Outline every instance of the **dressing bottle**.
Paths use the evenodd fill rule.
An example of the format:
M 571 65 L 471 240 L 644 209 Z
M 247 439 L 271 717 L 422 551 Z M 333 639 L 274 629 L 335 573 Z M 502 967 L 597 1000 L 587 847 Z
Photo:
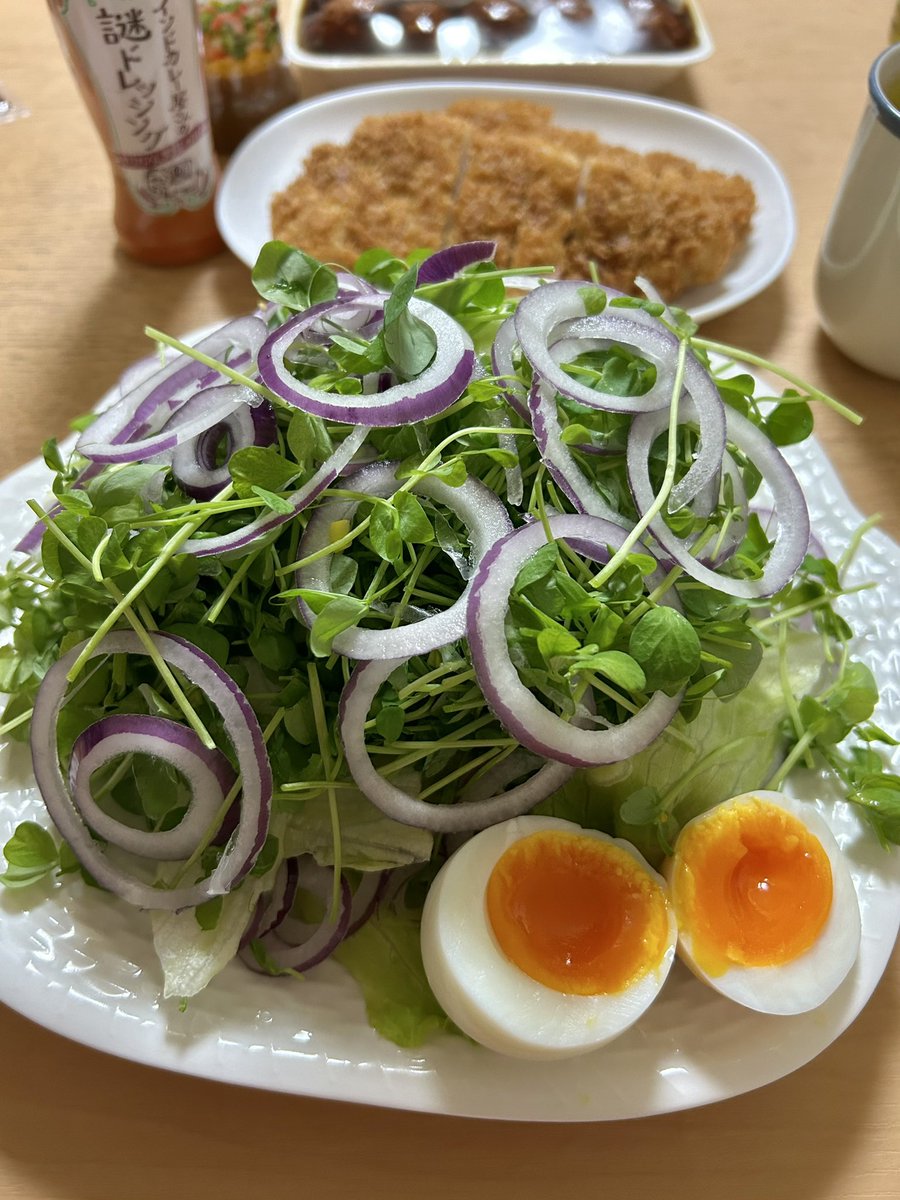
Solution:
M 212 141 L 195 6 L 182 0 L 49 0 L 51 15 L 68 61 L 110 160 L 115 184 L 114 222 L 120 247 L 136 260 L 157 265 L 179 265 L 207 258 L 224 248 L 215 223 L 214 200 L 218 169 Z

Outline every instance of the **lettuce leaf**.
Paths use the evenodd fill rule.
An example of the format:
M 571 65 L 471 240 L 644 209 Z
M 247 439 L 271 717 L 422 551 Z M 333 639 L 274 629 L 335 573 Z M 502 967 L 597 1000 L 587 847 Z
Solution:
M 369 1022 L 380 1035 L 404 1048 L 418 1047 L 439 1031 L 455 1032 L 455 1027 L 440 1007 L 429 987 L 422 962 L 420 943 L 420 920 L 417 914 L 409 913 L 400 914 L 386 909 L 380 911 L 336 950 L 333 957 L 348 970 L 362 990 Z
M 222 898 L 222 905 L 214 929 L 201 929 L 193 908 L 176 913 L 160 911 L 152 913 L 153 943 L 164 973 L 164 997 L 186 999 L 197 995 L 236 955 L 241 937 L 252 915 L 258 898 L 266 888 L 271 886 L 272 875 L 261 878 L 250 877 L 240 886 Z
M 366 871 L 381 870 L 430 860 L 433 846 L 433 836 L 430 832 L 389 819 L 359 791 L 342 789 L 339 798 L 341 841 L 341 867 Z M 334 865 L 334 842 L 329 801 L 324 792 L 306 800 L 300 812 L 292 816 L 286 836 L 285 854 L 289 857 L 309 852 L 322 867 Z
M 762 787 L 774 770 L 784 750 L 779 727 L 787 712 L 778 653 L 772 648 L 764 653 L 760 666 L 745 688 L 727 701 L 708 695 L 692 723 L 677 718 L 667 732 L 641 753 L 625 763 L 583 770 L 535 810 L 630 839 L 654 865 L 665 857 L 653 824 L 629 824 L 620 816 L 623 805 L 638 793 L 675 798 L 671 811 L 675 831 L 694 816 L 737 794 Z M 817 634 L 793 633 L 787 652 L 787 672 L 794 695 L 801 696 L 811 691 L 822 673 L 821 641 Z M 691 773 L 682 790 L 679 785 Z

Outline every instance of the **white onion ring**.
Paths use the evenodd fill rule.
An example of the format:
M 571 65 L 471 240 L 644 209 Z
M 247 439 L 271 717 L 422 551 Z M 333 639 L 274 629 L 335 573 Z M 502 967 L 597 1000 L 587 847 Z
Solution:
M 474 575 L 469 608 L 469 643 L 475 673 L 488 704 L 505 728 L 524 745 L 543 757 L 579 767 L 598 766 L 631 757 L 651 743 L 671 721 L 680 706 L 681 693 L 671 697 L 656 691 L 642 710 L 619 725 L 600 730 L 584 729 L 565 721 L 549 710 L 521 681 L 509 653 L 504 625 L 510 594 L 521 567 L 548 541 L 543 525 L 536 521 L 513 532 L 482 559 Z M 628 533 L 620 526 L 586 515 L 549 517 L 549 524 L 553 537 L 563 539 L 576 551 L 598 562 L 609 558 L 607 546 L 620 547 Z M 677 607 L 671 593 L 660 602 Z M 663 574 L 657 570 L 649 579 L 658 583 Z
M 548 762 L 528 780 L 512 789 L 477 800 L 465 801 L 450 805 L 432 804 L 412 796 L 380 775 L 373 764 L 365 742 L 364 726 L 368 713 L 380 687 L 405 659 L 367 662 L 356 667 L 341 696 L 339 726 L 347 765 L 358 787 L 382 812 L 400 822 L 437 832 L 456 832 L 481 829 L 526 812 L 559 788 L 572 774 L 571 768 L 560 762 Z
M 386 629 L 353 628 L 342 631 L 332 642 L 333 650 L 350 658 L 367 659 L 408 658 L 444 646 L 465 636 L 468 589 L 468 582 L 459 598 L 447 609 L 407 625 Z M 506 535 L 512 527 L 504 506 L 497 496 L 477 480 L 469 478 L 459 487 L 452 487 L 436 479 L 425 477 L 416 482 L 413 491 L 446 506 L 460 518 L 469 528 L 473 562 L 477 562 L 498 539 Z M 299 557 L 307 557 L 329 544 L 331 523 L 338 520 L 353 520 L 359 501 L 335 499 L 319 507 L 312 516 L 300 542 Z M 354 473 L 350 485 L 354 491 L 389 498 L 400 487 L 395 475 L 396 463 L 366 465 Z M 300 568 L 295 577 L 296 586 L 330 593 L 331 559 L 329 555 Z M 298 603 L 299 616 L 311 628 L 315 615 L 305 602 Z
M 201 650 L 178 636 L 157 631 L 149 635 L 162 657 L 213 700 L 234 749 L 242 782 L 239 820 L 216 868 L 201 882 L 166 890 L 132 877 L 113 863 L 92 836 L 71 797 L 58 760 L 57 723 L 66 698 L 66 675 L 84 648 L 84 642 L 63 655 L 47 672 L 37 692 L 31 723 L 31 749 L 35 780 L 54 825 L 69 844 L 78 859 L 98 883 L 135 907 L 173 911 L 191 907 L 232 890 L 249 872 L 267 836 L 272 790 L 271 770 L 259 723 L 248 701 L 229 675 Z M 134 632 L 114 632 L 105 637 L 90 655 L 147 654 L 144 645 Z
M 741 414 L 729 407 L 726 414 L 728 440 L 748 456 L 762 473 L 772 493 L 778 526 L 774 544 L 761 577 L 757 579 L 737 579 L 713 570 L 695 557 L 689 545 L 671 531 L 659 515 L 650 523 L 649 530 L 662 549 L 694 579 L 717 591 L 743 599 L 764 598 L 775 594 L 789 582 L 801 564 L 809 543 L 810 529 L 809 514 L 800 484 L 784 458 L 763 432 Z M 629 483 L 639 513 L 648 511 L 655 499 L 647 462 L 653 443 L 666 426 L 666 414 L 648 414 L 634 419 L 629 433 L 627 457 Z M 692 402 L 686 402 L 684 415 L 687 420 L 696 415 Z
M 467 334 L 454 319 L 435 306 L 413 298 L 409 304 L 409 311 L 432 328 L 437 341 L 435 355 L 429 366 L 412 380 L 391 386 L 382 391 L 359 396 L 338 394 L 311 387 L 295 378 L 285 365 L 285 355 L 293 343 L 323 314 L 321 305 L 298 315 L 270 335 L 259 352 L 258 363 L 260 377 L 269 389 L 289 404 L 320 417 L 346 423 L 385 426 L 405 424 L 435 415 L 459 399 L 472 377 L 476 361 Z M 334 301 L 331 308 L 338 313 L 342 302 Z

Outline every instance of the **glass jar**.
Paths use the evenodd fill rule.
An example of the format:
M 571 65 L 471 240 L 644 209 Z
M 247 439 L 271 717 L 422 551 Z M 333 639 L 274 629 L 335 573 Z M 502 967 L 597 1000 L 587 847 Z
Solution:
M 198 0 L 204 50 L 204 65 L 215 146 L 220 153 L 229 154 L 260 123 L 297 100 L 298 94 L 289 66 L 284 57 L 276 0 Z
M 201 61 L 198 28 L 193 6 L 180 0 L 154 0 L 143 4 L 130 0 L 49 0 L 50 12 L 68 62 L 109 157 L 115 184 L 114 224 L 122 250 L 138 260 L 157 265 L 177 265 L 203 259 L 224 249 L 215 221 L 214 202 L 218 168 L 213 146 Z

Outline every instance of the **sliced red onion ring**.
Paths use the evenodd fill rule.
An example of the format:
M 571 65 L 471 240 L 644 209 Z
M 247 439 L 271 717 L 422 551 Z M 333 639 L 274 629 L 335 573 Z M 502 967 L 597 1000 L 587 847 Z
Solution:
M 103 411 L 81 435 L 75 445 L 78 452 L 97 461 L 129 461 L 124 446 L 142 438 L 155 421 L 158 429 L 193 393 L 221 381 L 222 377 L 207 366 L 185 354 L 179 354 L 159 370 L 143 380 L 118 402 Z M 239 362 L 243 369 L 255 358 L 267 335 L 265 323 L 257 317 L 242 317 L 228 323 L 199 341 L 196 348 L 208 356 L 224 361 L 228 352 L 236 349 L 241 352 Z
M 286 859 L 280 864 L 271 892 L 259 898 L 251 920 L 240 940 L 240 948 L 247 946 L 254 940 L 263 937 L 275 929 L 289 914 L 296 898 L 298 883 L 298 858 L 292 857 Z
M 677 371 L 680 342 L 661 322 L 642 309 L 607 306 L 602 313 L 586 315 L 582 292 L 586 284 L 560 280 L 535 289 L 521 300 L 513 318 L 516 337 L 534 372 L 558 392 L 589 407 L 620 413 L 637 414 L 670 407 Z M 718 478 L 724 446 L 724 406 L 712 377 L 689 350 L 684 358 L 683 389 L 695 400 L 700 418 L 700 442 L 694 463 L 672 490 L 669 500 L 669 511 L 675 511 L 689 502 L 710 480 Z M 562 363 L 578 354 L 577 341 L 584 338 L 586 349 L 617 343 L 629 346 L 655 365 L 658 374 L 652 387 L 641 396 L 627 397 L 601 392 L 574 379 L 563 369 Z M 505 349 L 510 335 L 506 332 L 501 362 L 511 361 L 511 352 Z M 620 294 L 605 288 L 608 295 L 615 297 Z
M 778 525 L 775 541 L 762 574 L 758 579 L 737 579 L 713 570 L 695 557 L 687 543 L 672 533 L 660 515 L 649 524 L 650 531 L 662 549 L 693 578 L 715 590 L 744 599 L 764 598 L 775 594 L 791 580 L 806 554 L 810 533 L 809 514 L 800 484 L 781 453 L 753 423 L 730 407 L 726 409 L 727 437 L 761 472 L 772 494 Z M 649 456 L 653 443 L 667 425 L 666 414 L 647 414 L 634 420 L 629 433 L 627 460 L 629 483 L 638 511 L 644 514 L 655 500 L 649 472 Z M 684 414 L 686 420 L 697 419 L 693 402 L 687 402 Z
M 346 936 L 350 924 L 352 897 L 348 881 L 342 877 L 340 883 L 340 906 L 336 919 L 332 920 L 330 914 L 333 892 L 334 872 L 332 868 L 319 866 L 310 855 L 302 855 L 297 862 L 297 889 L 310 892 L 322 902 L 325 908 L 325 914 L 321 922 L 315 926 L 286 915 L 275 930 L 255 940 L 264 950 L 267 963 L 282 970 L 302 972 L 310 969 L 326 959 Z M 242 960 L 254 970 L 264 971 L 249 947 L 240 952 Z M 291 942 L 284 941 L 289 935 Z
M 297 322 L 298 334 L 293 343 L 307 344 L 319 348 L 325 345 L 335 332 L 348 332 L 363 336 L 374 336 L 380 326 L 386 294 L 354 276 L 348 274 L 336 297 L 330 300 L 317 303 L 297 315 L 307 320 L 297 321 L 297 317 L 289 319 Z M 284 329 L 283 325 L 270 333 L 270 337 Z
M 375 285 L 362 277 L 347 271 L 336 271 L 336 277 L 338 288 L 338 296 L 342 298 L 378 294 L 385 296 Z
M 496 243 L 492 241 L 473 241 L 465 243 L 459 243 L 445 248 L 424 259 L 418 268 L 417 281 L 418 285 L 434 284 L 450 280 L 466 267 L 479 263 L 492 260 L 496 252 Z
M 491 349 L 491 358 L 493 374 L 502 381 L 504 389 L 503 394 L 510 406 L 526 423 L 530 420 L 526 397 L 526 387 L 519 381 L 512 353 L 518 344 L 514 317 L 510 316 L 500 326 L 495 334 Z
M 69 765 L 69 786 L 73 802 L 83 821 L 107 843 L 139 856 L 164 861 L 187 859 L 213 823 L 235 781 L 234 770 L 221 750 L 207 748 L 193 730 L 168 719 L 144 714 L 124 714 L 101 718 L 81 734 L 74 745 Z M 167 763 L 184 777 L 190 789 L 190 802 L 186 814 L 176 827 L 164 831 L 145 831 L 123 823 L 105 811 L 95 802 L 90 785 L 92 775 L 115 758 L 134 753 L 146 754 Z
M 36 782 L 53 823 L 71 847 L 77 858 L 101 886 L 139 908 L 175 911 L 194 906 L 233 889 L 250 871 L 267 836 L 272 790 L 271 768 L 259 723 L 247 699 L 228 674 L 200 649 L 174 634 L 156 632 L 149 635 L 162 657 L 208 697 L 217 709 L 235 753 L 242 782 L 241 810 L 237 826 L 213 872 L 205 880 L 167 890 L 135 878 L 113 862 L 93 837 L 68 789 L 58 758 L 57 723 L 66 698 L 66 675 L 84 647 L 83 643 L 70 650 L 49 669 L 38 690 L 31 722 L 31 754 Z M 146 654 L 146 648 L 135 633 L 118 631 L 105 637 L 91 655 Z
M 562 394 L 590 407 L 630 414 L 669 407 L 674 385 L 679 340 L 644 310 L 605 308 L 602 313 L 588 317 L 582 292 L 591 285 L 574 281 L 555 281 L 535 289 L 521 299 L 514 315 L 516 336 L 523 353 L 537 373 Z M 597 338 L 632 346 L 657 368 L 657 376 L 653 385 L 643 396 L 627 397 L 601 392 L 571 378 L 554 358 L 551 348 L 556 331 L 565 336 Z M 607 288 L 607 295 L 619 295 Z
M 241 405 L 215 425 L 203 431 L 194 439 L 181 442 L 174 450 L 171 463 L 171 474 L 185 493 L 199 500 L 209 500 L 231 481 L 228 460 L 236 450 L 247 447 L 272 445 L 276 441 L 277 425 L 274 410 L 268 400 L 254 407 Z M 224 440 L 225 444 L 224 461 L 217 464 L 217 451 Z
M 355 890 L 352 895 L 350 918 L 345 936 L 348 937 L 359 930 L 375 913 L 386 894 L 393 872 L 389 869 L 378 871 L 369 871 L 363 872 Z
M 416 378 L 367 395 L 343 395 L 314 388 L 296 379 L 285 365 L 285 356 L 290 348 L 323 313 L 324 305 L 316 306 L 290 320 L 271 335 L 260 350 L 258 360 L 260 377 L 269 389 L 289 404 L 320 417 L 346 423 L 386 426 L 405 424 L 436 415 L 459 399 L 472 377 L 476 360 L 467 335 L 456 321 L 435 306 L 413 298 L 409 305 L 409 311 L 432 328 L 437 340 L 437 348 L 431 364 Z M 344 302 L 335 301 L 330 304 L 336 316 Z
M 292 511 L 288 514 L 268 511 L 248 524 L 228 533 L 206 538 L 191 538 L 182 546 L 182 552 L 193 554 L 198 557 L 229 553 L 246 553 L 253 549 L 260 539 L 290 520 L 311 503 L 332 483 L 345 468 L 362 445 L 368 433 L 368 427 L 357 426 L 326 461 L 321 465 L 311 478 L 294 492 L 288 501 Z
M 532 430 L 544 465 L 563 493 L 578 511 L 610 521 L 619 520 L 619 514 L 601 495 L 578 465 L 568 446 L 562 441 L 561 430 L 556 407 L 555 389 L 539 380 L 534 381 L 529 396 Z
M 749 503 L 742 475 L 732 455 L 726 449 L 722 466 L 722 476 L 731 482 L 731 504 L 735 514 L 729 522 L 724 535 L 701 547 L 699 553 L 699 561 L 710 567 L 718 567 L 728 560 L 743 540 L 746 533 L 749 510 Z M 692 504 L 692 510 L 697 516 L 710 517 L 719 502 L 720 481 L 714 480 L 705 487 Z
M 623 760 L 645 748 L 662 732 L 677 712 L 681 697 L 657 692 L 639 712 L 619 725 L 600 730 L 583 729 L 553 714 L 521 681 L 508 651 L 505 623 L 510 594 L 521 567 L 548 541 L 542 523 L 535 522 L 515 530 L 482 559 L 473 579 L 469 610 L 469 645 L 475 672 L 488 704 L 506 729 L 524 745 L 541 756 L 578 767 L 595 766 Z M 549 525 L 554 538 L 564 539 L 575 551 L 595 561 L 609 561 L 609 547 L 618 548 L 628 534 L 622 527 L 588 515 L 549 517 Z M 656 571 L 650 577 L 650 583 L 661 582 L 662 572 Z M 661 602 L 676 606 L 670 591 Z
M 694 399 L 695 410 L 700 414 L 700 440 L 694 460 L 689 469 L 673 488 L 668 499 L 667 508 L 672 513 L 686 505 L 705 489 L 718 493 L 725 442 L 725 416 L 724 405 L 714 380 L 694 356 L 689 353 L 684 361 L 684 394 Z M 572 339 L 566 338 L 553 345 L 551 352 L 560 355 L 560 361 L 568 361 L 583 351 Z M 592 453 L 603 453 L 590 445 L 585 452 Z M 594 319 L 586 318 L 585 323 Z
M 503 469 L 506 481 L 507 501 L 513 507 L 521 506 L 524 495 L 524 482 L 520 463 L 517 461 L 515 466 Z M 516 436 L 510 435 L 498 435 L 498 444 L 501 449 L 511 453 L 518 459 L 519 455 Z M 498 419 L 498 425 L 507 428 L 511 428 L 511 421 L 505 410 Z
M 190 396 L 159 432 L 123 443 L 93 441 L 90 446 L 81 447 L 81 452 L 97 463 L 108 463 L 145 461 L 171 451 L 233 415 L 239 405 L 253 406 L 259 403 L 259 398 L 253 390 L 243 385 L 231 383 L 224 385 L 204 388 Z
M 454 832 L 483 829 L 493 824 L 525 813 L 560 787 L 573 774 L 569 767 L 559 762 L 549 762 L 528 780 L 512 789 L 477 800 L 463 801 L 450 805 L 429 803 L 412 796 L 380 775 L 370 757 L 366 746 L 364 728 L 368 713 L 380 687 L 405 659 L 362 663 L 356 667 L 341 696 L 339 726 L 347 765 L 358 787 L 385 814 L 403 823 L 438 832 Z
M 465 636 L 468 583 L 457 601 L 444 610 L 407 625 L 384 629 L 352 628 L 339 633 L 332 642 L 333 650 L 351 658 L 367 659 L 408 658 L 444 646 Z M 510 531 L 511 523 L 503 504 L 496 495 L 476 479 L 469 477 L 461 487 L 452 487 L 436 479 L 425 477 L 415 483 L 414 492 L 426 496 L 450 509 L 467 525 L 470 535 L 472 561 L 477 562 L 498 539 Z M 354 500 L 334 500 L 319 507 L 312 516 L 300 542 L 299 555 L 304 558 L 327 546 L 331 540 L 330 528 L 336 520 L 352 520 L 358 506 Z M 400 487 L 395 475 L 396 464 L 384 463 L 362 467 L 353 474 L 351 485 L 354 491 L 389 498 Z M 327 592 L 331 592 L 331 557 L 327 556 L 298 569 L 295 579 L 297 586 Z M 299 615 L 306 625 L 312 627 L 314 613 L 302 600 L 298 605 Z

